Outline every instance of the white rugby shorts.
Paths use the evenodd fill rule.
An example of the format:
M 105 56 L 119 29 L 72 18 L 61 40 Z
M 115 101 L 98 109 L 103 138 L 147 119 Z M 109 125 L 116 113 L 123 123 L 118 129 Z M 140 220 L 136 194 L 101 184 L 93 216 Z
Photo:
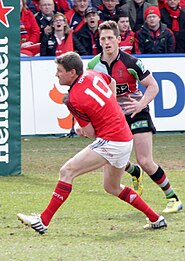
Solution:
M 96 138 L 96 139 L 93 143 L 88 145 L 91 149 L 99 154 L 103 157 L 113 166 L 117 168 L 124 168 L 129 160 L 133 145 L 133 140 L 126 142 L 118 142 L 106 140 L 100 138 Z

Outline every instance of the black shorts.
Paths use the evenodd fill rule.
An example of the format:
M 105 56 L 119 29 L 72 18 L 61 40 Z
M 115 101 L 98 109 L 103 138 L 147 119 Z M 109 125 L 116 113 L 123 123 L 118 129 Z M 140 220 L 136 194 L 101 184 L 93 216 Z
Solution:
M 149 110 L 149 106 L 146 107 L 146 108 L 141 111 L 141 112 L 136 114 L 132 119 L 130 116 L 131 115 L 125 115 L 127 121 L 133 134 L 146 132 L 150 132 L 150 130 L 153 134 L 156 133 L 156 130 L 150 115 Z

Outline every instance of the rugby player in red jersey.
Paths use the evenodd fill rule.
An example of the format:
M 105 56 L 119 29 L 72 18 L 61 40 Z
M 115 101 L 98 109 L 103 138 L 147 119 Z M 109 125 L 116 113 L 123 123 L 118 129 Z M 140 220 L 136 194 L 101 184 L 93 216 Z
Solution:
M 137 209 L 143 212 L 149 218 L 149 223 L 145 227 L 154 229 L 166 227 L 167 223 L 163 216 L 160 216 L 154 211 L 147 204 L 135 191 L 128 187 L 121 184 L 121 179 L 126 165 L 129 159 L 133 143 L 131 132 L 121 108 L 117 103 L 115 95 L 116 85 L 115 81 L 108 75 L 91 70 L 83 72 L 83 63 L 79 55 L 73 52 L 68 52 L 56 58 L 57 67 L 57 71 L 56 75 L 59 79 L 59 84 L 70 86 L 70 90 L 64 101 L 68 108 L 76 119 L 79 125 L 78 132 L 82 135 L 95 139 L 92 143 L 69 160 L 60 168 L 59 179 L 50 202 L 46 209 L 39 215 L 28 216 L 23 214 L 17 214 L 19 220 L 41 234 L 45 233 L 52 218 L 60 206 L 65 202 L 72 190 L 72 184 L 74 179 L 79 176 L 86 173 L 97 169 L 103 167 L 104 183 L 104 187 L 105 191 L 130 204 Z

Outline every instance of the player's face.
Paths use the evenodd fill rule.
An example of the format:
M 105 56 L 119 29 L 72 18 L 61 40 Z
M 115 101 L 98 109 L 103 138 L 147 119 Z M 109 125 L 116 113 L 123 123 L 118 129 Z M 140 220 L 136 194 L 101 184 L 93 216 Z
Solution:
M 112 30 L 102 30 L 100 36 L 100 43 L 102 47 L 104 54 L 105 52 L 108 56 L 109 55 L 113 54 L 118 51 L 119 47 L 120 40 L 120 36 L 116 37 L 113 32 Z
M 73 83 L 74 79 L 73 80 L 71 71 L 66 71 L 66 70 L 61 64 L 57 64 L 57 69 L 56 76 L 58 77 L 60 85 L 66 85 L 70 86 Z

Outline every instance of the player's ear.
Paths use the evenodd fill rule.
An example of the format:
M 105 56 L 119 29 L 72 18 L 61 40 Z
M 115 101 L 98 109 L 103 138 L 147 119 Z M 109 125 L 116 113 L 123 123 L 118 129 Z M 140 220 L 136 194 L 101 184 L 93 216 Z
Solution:
M 117 37 L 118 43 L 118 45 L 121 41 L 121 36 L 119 36 Z
M 73 76 L 73 78 L 76 74 L 76 69 L 71 69 L 70 73 L 71 71 L 71 76 Z

